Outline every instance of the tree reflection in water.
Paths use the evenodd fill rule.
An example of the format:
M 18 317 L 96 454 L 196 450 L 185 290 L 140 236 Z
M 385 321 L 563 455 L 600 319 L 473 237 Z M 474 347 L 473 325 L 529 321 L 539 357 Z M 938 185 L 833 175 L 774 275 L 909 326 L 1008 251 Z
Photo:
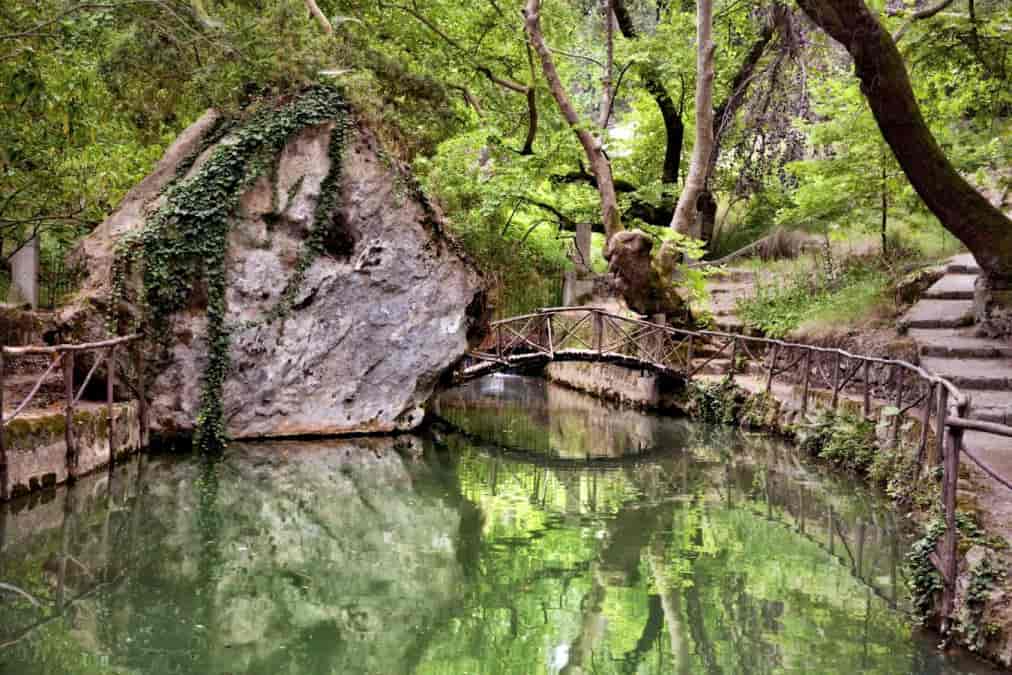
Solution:
M 219 462 L 163 457 L 137 459 L 113 471 L 0 510 L 0 673 L 37 673 L 539 673 L 990 672 L 972 662 L 944 660 L 909 628 L 902 613 L 901 539 L 890 509 L 847 479 L 829 479 L 778 442 L 604 406 L 597 401 L 526 378 L 501 378 L 492 397 L 478 384 L 443 398 L 438 413 L 454 425 L 437 425 L 428 436 L 234 445 Z

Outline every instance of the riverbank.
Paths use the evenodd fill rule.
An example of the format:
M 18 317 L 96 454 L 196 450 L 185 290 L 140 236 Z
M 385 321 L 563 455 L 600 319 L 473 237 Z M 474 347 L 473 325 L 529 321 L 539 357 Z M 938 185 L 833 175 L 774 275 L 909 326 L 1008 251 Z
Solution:
M 443 412 L 468 433 L 435 425 L 422 435 L 232 444 L 221 458 L 145 455 L 67 487 L 43 492 L 0 517 L 0 579 L 35 598 L 0 593 L 6 617 L 0 629 L 0 665 L 24 675 L 97 675 L 108 671 L 290 673 L 359 672 L 545 674 L 575 671 L 592 663 L 649 675 L 678 672 L 933 673 L 937 675 L 995 675 L 994 669 L 962 652 L 938 654 L 930 635 L 909 625 L 902 614 L 902 558 L 909 545 L 888 502 L 846 477 L 827 474 L 780 439 L 607 405 L 599 399 L 534 378 L 503 376 L 474 382 L 442 400 Z
M 940 455 L 934 428 L 924 429 L 920 410 L 909 410 L 903 421 L 896 421 L 895 408 L 890 401 L 870 399 L 870 421 L 861 426 L 857 421 L 864 419 L 864 401 L 843 391 L 839 396 L 838 425 L 814 410 L 830 408 L 832 392 L 809 390 L 809 413 L 804 412 L 802 386 L 772 381 L 767 395 L 767 379 L 757 375 L 736 375 L 734 383 L 714 374 L 697 376 L 697 381 L 677 389 L 647 373 L 618 374 L 612 365 L 553 363 L 545 371 L 550 381 L 623 404 L 776 434 L 799 443 L 818 459 L 843 467 L 885 491 L 912 525 L 924 533 L 919 555 L 907 560 L 911 576 L 908 585 L 921 621 L 935 630 L 941 630 L 941 578 L 930 559 L 939 536 Z M 965 462 L 961 468 L 957 499 L 961 540 L 956 596 L 946 642 L 960 645 L 1006 667 L 1012 667 L 1012 588 L 1004 570 L 1012 569 L 1008 541 L 999 533 L 985 530 L 978 510 L 976 494 L 984 488 Z M 825 453 L 834 426 L 846 428 L 852 438 L 837 438 L 836 447 Z M 924 457 L 916 457 L 921 438 L 926 440 Z M 601 377 L 594 377 L 597 368 L 602 369 Z

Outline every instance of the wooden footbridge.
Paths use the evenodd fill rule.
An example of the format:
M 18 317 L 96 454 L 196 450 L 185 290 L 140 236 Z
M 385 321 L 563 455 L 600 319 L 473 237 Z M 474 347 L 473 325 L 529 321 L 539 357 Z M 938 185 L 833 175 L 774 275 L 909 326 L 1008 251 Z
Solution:
M 721 373 L 732 380 L 740 373 L 762 378 L 768 395 L 777 381 L 798 386 L 802 413 L 817 404 L 836 410 L 843 395 L 863 400 L 863 415 L 872 418 L 874 401 L 884 402 L 893 409 L 892 440 L 898 444 L 904 418 L 916 417 L 921 425 L 916 450 L 917 471 L 924 465 L 929 449 L 944 468 L 942 503 L 947 532 L 932 559 L 944 578 L 942 615 L 946 621 L 952 611 L 958 568 L 956 514 L 956 492 L 961 458 L 965 456 L 997 483 L 1012 491 L 1012 477 L 1002 475 L 964 443 L 964 433 L 970 430 L 1012 439 L 1012 427 L 973 418 L 970 397 L 948 380 L 909 362 L 854 354 L 846 351 L 739 334 L 677 328 L 592 307 L 559 307 L 494 322 L 487 339 L 464 359 L 454 374 L 454 381 L 462 382 L 495 373 L 524 370 L 556 361 L 577 361 L 610 363 L 690 380 L 702 373 Z M 829 395 L 813 396 L 815 389 Z

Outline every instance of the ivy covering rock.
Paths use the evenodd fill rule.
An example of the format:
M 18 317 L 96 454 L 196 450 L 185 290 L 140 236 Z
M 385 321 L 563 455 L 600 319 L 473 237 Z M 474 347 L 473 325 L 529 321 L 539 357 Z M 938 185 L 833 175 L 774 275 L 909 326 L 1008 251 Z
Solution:
M 66 320 L 82 332 L 96 332 L 93 313 L 105 313 L 105 331 L 143 331 L 154 348 L 153 426 L 167 435 L 193 433 L 201 449 L 214 450 L 227 438 L 332 434 L 403 430 L 421 423 L 423 406 L 442 372 L 466 352 L 469 336 L 481 322 L 484 307 L 482 279 L 442 229 L 438 215 L 412 183 L 407 172 L 384 154 L 370 131 L 356 124 L 336 88 L 317 86 L 288 99 L 260 101 L 234 119 L 203 121 L 200 134 L 184 134 L 155 173 L 167 179 L 129 194 L 120 210 L 145 215 L 124 225 L 117 212 L 85 242 L 79 254 L 94 271 Z

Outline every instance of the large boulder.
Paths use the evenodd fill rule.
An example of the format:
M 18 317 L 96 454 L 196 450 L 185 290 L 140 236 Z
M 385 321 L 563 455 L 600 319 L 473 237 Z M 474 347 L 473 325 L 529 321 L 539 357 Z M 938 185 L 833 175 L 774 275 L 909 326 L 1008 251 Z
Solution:
M 293 132 L 263 163 L 262 175 L 243 181 L 237 192 L 222 198 L 236 200 L 225 237 L 224 292 L 228 359 L 219 391 L 225 431 L 234 438 L 328 435 L 407 430 L 420 424 L 425 406 L 442 374 L 462 357 L 486 321 L 484 279 L 442 227 L 441 216 L 415 186 L 407 169 L 382 151 L 375 135 L 350 115 L 344 119 L 316 119 Z M 152 428 L 166 435 L 191 432 L 202 409 L 209 363 L 209 280 L 201 277 L 161 326 L 152 328 L 150 306 L 141 312 L 141 278 L 151 279 L 135 267 L 152 264 L 143 260 L 118 276 L 113 262 L 122 256 L 122 244 L 156 219 L 179 182 L 207 180 L 209 172 L 202 170 L 219 153 L 242 146 L 242 124 L 225 126 L 210 112 L 179 137 L 150 176 L 129 193 L 115 213 L 83 241 L 76 254 L 90 274 L 77 301 L 63 315 L 64 324 L 77 340 L 107 335 L 109 314 L 127 331 L 132 317 L 143 316 L 148 339 Z M 343 141 L 338 178 L 331 181 L 332 136 L 340 132 Z M 340 193 L 325 222 L 316 222 L 328 187 Z M 129 286 L 134 292 L 116 295 L 116 284 Z

